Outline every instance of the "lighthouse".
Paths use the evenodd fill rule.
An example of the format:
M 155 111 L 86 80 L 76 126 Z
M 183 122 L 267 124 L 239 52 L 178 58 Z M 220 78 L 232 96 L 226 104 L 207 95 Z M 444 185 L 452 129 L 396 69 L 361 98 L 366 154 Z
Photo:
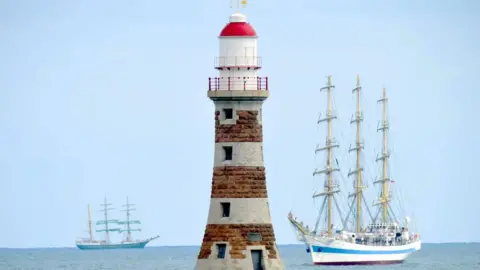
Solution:
M 208 97 L 214 102 L 215 108 L 214 120 L 215 128 L 214 164 L 208 220 L 195 269 L 199 270 L 212 269 L 248 269 L 257 270 L 284 269 L 276 243 L 269 208 L 263 153 L 262 118 L 262 105 L 269 95 L 268 77 L 259 77 L 258 73 L 262 66 L 261 58 L 257 53 L 257 33 L 247 21 L 246 16 L 238 12 L 231 15 L 228 22 L 219 35 L 219 54 L 215 59 L 214 64 L 219 76 L 208 79 Z

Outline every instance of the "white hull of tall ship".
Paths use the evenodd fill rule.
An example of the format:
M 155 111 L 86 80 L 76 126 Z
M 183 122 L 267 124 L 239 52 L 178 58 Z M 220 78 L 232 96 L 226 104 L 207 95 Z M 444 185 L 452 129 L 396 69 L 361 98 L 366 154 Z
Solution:
M 304 236 L 306 237 L 305 241 L 308 246 L 308 252 L 310 252 L 312 257 L 313 263 L 317 265 L 362 265 L 385 264 L 392 264 L 401 263 L 412 253 L 421 249 L 421 241 L 419 240 L 403 245 L 381 246 L 365 245 L 346 242 L 347 241 L 323 237 L 316 237 Z

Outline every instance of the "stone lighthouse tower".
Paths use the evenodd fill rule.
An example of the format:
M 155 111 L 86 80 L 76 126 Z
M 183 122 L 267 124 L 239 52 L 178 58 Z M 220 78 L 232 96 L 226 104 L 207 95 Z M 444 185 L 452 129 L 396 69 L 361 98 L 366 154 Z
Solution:
M 259 77 L 257 73 L 262 68 L 261 59 L 257 53 L 257 33 L 241 13 L 235 13 L 229 17 L 229 22 L 222 30 L 219 37 L 219 55 L 215 60 L 215 67 L 218 71 L 218 77 L 209 78 L 208 97 L 215 103 L 215 131 L 214 164 L 210 205 L 207 224 L 196 266 L 196 270 L 213 269 L 228 269 L 257 270 L 284 269 L 277 247 L 270 214 L 263 156 L 262 119 L 262 102 L 269 97 L 268 77 Z

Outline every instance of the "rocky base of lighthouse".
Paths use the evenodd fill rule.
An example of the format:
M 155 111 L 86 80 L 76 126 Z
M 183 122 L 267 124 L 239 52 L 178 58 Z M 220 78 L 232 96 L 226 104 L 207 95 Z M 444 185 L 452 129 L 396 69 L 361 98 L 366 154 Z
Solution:
M 284 269 L 277 250 L 272 224 L 209 224 L 206 229 L 198 260 L 196 269 L 200 270 L 209 269 L 253 269 L 251 253 L 252 250 L 261 250 L 263 254 L 263 264 L 266 269 Z M 216 256 L 217 251 L 216 244 L 221 244 L 226 243 L 226 253 L 228 256 L 224 259 L 217 259 Z M 262 239 L 258 241 L 248 241 L 248 235 L 252 233 L 256 233 L 260 234 Z
M 261 166 L 225 166 L 214 168 L 212 183 L 211 198 L 209 215 L 202 244 L 199 252 L 197 264 L 195 269 L 201 270 L 208 269 L 253 269 L 252 258 L 252 251 L 262 250 L 262 263 L 265 269 L 284 269 L 275 241 L 275 237 L 270 215 L 266 182 L 265 168 Z M 230 203 L 230 217 L 222 217 L 221 203 Z M 218 258 L 218 244 L 225 244 L 226 248 L 224 258 Z M 253 240 L 252 235 L 256 236 Z

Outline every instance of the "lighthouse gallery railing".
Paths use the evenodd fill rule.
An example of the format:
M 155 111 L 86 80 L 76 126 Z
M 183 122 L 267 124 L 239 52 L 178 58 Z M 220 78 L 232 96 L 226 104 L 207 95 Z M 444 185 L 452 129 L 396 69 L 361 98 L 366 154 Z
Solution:
M 225 91 L 238 90 L 261 90 L 268 91 L 268 77 L 209 77 L 208 80 L 208 91 L 217 91 L 221 90 Z

